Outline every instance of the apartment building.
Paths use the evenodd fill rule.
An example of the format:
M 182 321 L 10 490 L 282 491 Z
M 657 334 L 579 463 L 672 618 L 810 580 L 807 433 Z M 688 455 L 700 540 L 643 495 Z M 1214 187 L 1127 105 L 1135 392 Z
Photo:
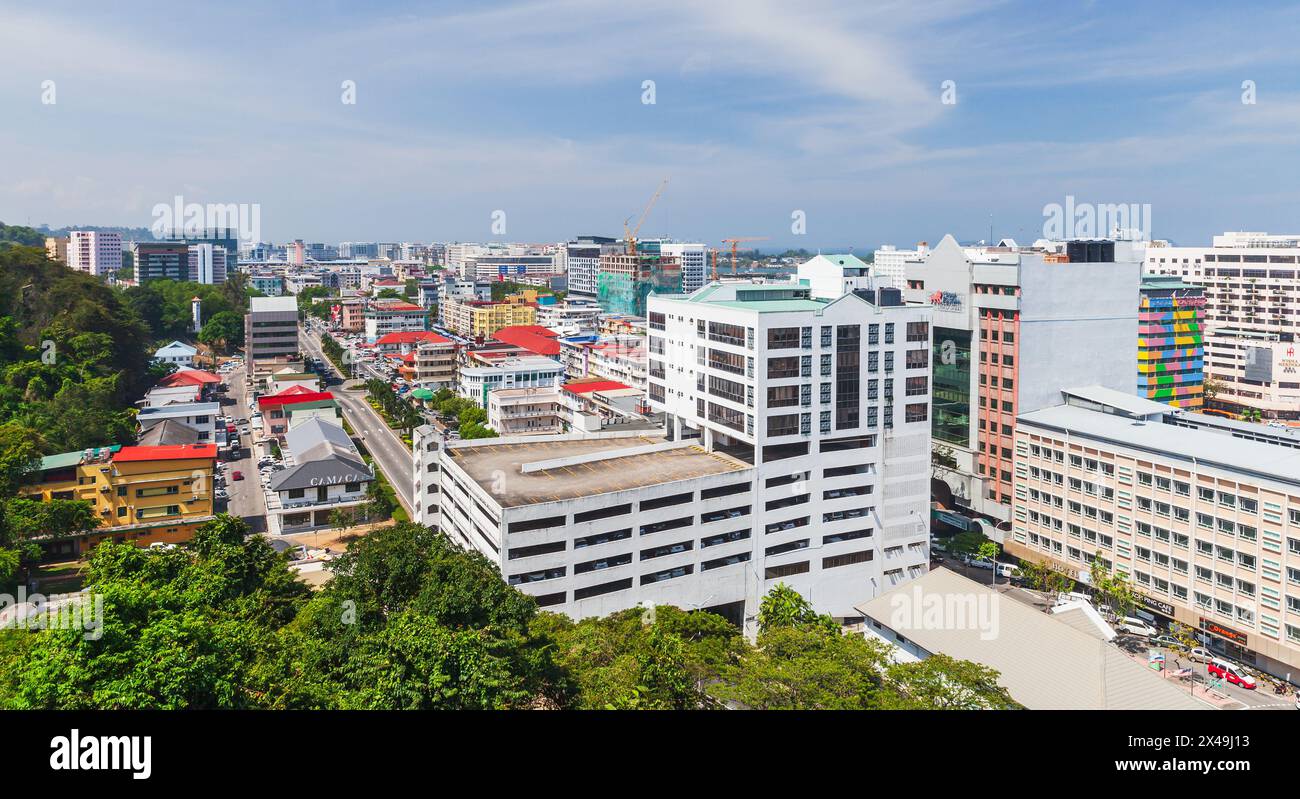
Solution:
M 450 299 L 439 307 L 446 327 L 453 332 L 466 337 L 490 337 L 502 328 L 514 326 L 530 326 L 536 324 L 537 308 L 535 301 L 531 303 L 523 299 L 499 302 L 488 302 Z
M 43 457 L 30 483 L 19 488 L 20 495 L 48 501 L 55 499 L 88 501 L 101 524 L 97 528 L 63 537 L 43 536 L 35 539 L 46 558 L 83 557 L 102 541 L 131 542 L 143 547 L 153 543 L 179 543 L 190 539 L 198 527 L 214 518 L 213 482 L 217 445 L 210 443 L 193 445 L 102 447 Z
M 552 386 L 545 387 L 502 389 L 490 391 L 488 395 L 488 425 L 501 436 L 512 436 L 561 433 L 565 431 L 559 388 Z
M 594 330 L 599 326 L 600 308 L 598 304 L 590 300 L 565 299 L 567 301 L 546 305 L 539 305 L 537 309 L 537 324 L 554 330 L 575 333 Z
M 249 311 L 245 317 L 245 353 L 250 369 L 254 367 L 254 361 L 295 356 L 299 353 L 297 299 L 292 296 L 276 297 L 254 297 L 249 300 Z
M 116 273 L 123 265 L 123 252 L 121 235 L 115 232 L 93 231 L 70 231 L 65 252 L 66 257 L 65 262 L 69 268 L 102 277 Z
M 506 358 L 487 366 L 460 368 L 458 376 L 458 392 L 460 396 L 474 401 L 486 410 L 490 392 L 500 389 L 541 387 L 558 385 L 563 380 L 563 366 L 554 359 L 538 356 L 527 356 L 515 358 Z
M 45 242 L 46 254 L 49 259 L 67 265 L 68 261 L 68 250 L 70 241 L 70 237 L 46 237 Z
M 217 443 L 217 417 L 221 414 L 219 402 L 190 402 L 142 408 L 137 413 L 136 420 L 141 434 L 147 433 L 153 426 L 169 421 L 191 428 L 197 432 L 197 441 L 201 443 Z
M 1147 276 L 1141 281 L 1139 308 L 1138 373 L 1138 395 L 1176 407 L 1198 409 L 1202 406 L 1204 379 L 1204 345 L 1201 315 L 1205 305 L 1204 289 L 1182 282 L 1181 278 L 1172 276 Z
M 903 289 L 907 287 L 906 275 L 908 262 L 923 262 L 929 253 L 927 242 L 920 242 L 915 250 L 901 250 L 893 245 L 883 245 L 874 251 L 871 271 L 880 285 Z
M 933 308 L 934 384 L 933 437 L 943 464 L 936 475 L 948 489 L 935 499 L 964 527 L 979 527 L 996 538 L 993 527 L 1010 522 L 1014 477 L 1014 436 L 1017 416 L 1059 401 L 1059 375 L 1133 394 L 1141 255 L 1136 243 L 1127 241 L 1069 242 L 1061 254 L 1027 252 L 1011 247 L 963 248 L 949 234 L 920 262 L 907 262 L 907 301 Z
M 1093 560 L 1099 558 L 1106 569 L 1125 574 L 1140 595 L 1139 613 L 1161 626 L 1177 621 L 1194 629 L 1212 649 L 1281 677 L 1300 674 L 1300 455 L 1294 433 L 1187 412 L 1123 393 L 1094 386 L 1062 391 L 1062 403 L 1021 415 L 1016 430 L 1016 498 L 1012 532 L 1003 546 L 1013 555 L 1049 563 L 1086 584 Z
M 591 336 L 562 339 L 561 360 L 565 363 L 567 375 L 574 378 L 600 378 L 622 382 L 642 391 L 646 391 L 648 374 L 648 359 L 644 336 L 601 337 Z
M 393 333 L 416 331 L 423 331 L 427 329 L 427 310 L 418 305 L 399 300 L 374 300 L 364 312 L 364 329 L 367 342 L 373 343 L 383 336 Z
M 438 322 L 443 325 L 448 324 L 445 309 L 449 301 L 491 302 L 491 284 L 484 280 L 459 278 L 453 275 L 445 275 L 436 285 L 437 290 Z
M 1272 235 L 1260 232 L 1229 232 L 1213 238 L 1212 247 L 1173 247 L 1164 242 L 1152 242 L 1146 251 L 1145 270 L 1148 275 L 1168 275 L 1204 289 L 1205 373 L 1217 383 L 1216 394 L 1205 405 L 1237 412 L 1254 408 L 1267 418 L 1300 420 L 1300 358 L 1296 357 L 1297 334 L 1300 330 L 1297 306 L 1300 291 L 1300 235 Z

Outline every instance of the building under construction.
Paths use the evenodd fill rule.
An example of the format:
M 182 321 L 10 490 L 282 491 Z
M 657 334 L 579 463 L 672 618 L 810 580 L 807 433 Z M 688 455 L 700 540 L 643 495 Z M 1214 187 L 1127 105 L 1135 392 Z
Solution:
M 650 293 L 677 294 L 683 291 L 681 262 L 677 257 L 661 254 L 656 250 L 634 253 L 610 253 L 601 255 L 597 277 L 597 301 L 604 312 L 644 317 L 646 313 L 646 298 Z

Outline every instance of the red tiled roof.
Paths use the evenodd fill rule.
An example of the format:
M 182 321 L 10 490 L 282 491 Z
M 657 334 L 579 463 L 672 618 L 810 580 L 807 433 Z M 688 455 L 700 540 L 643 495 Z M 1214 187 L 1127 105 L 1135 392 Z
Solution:
M 559 334 L 549 328 L 539 325 L 518 325 L 501 328 L 498 332 L 505 331 L 518 331 L 530 333 L 548 338 L 558 338 Z
M 134 462 L 158 460 L 203 459 L 215 459 L 217 455 L 217 446 L 213 444 L 195 444 L 189 445 L 129 446 L 124 446 L 111 457 L 114 462 Z
M 334 400 L 332 392 L 315 392 L 305 389 L 300 392 L 293 391 L 303 387 L 295 386 L 275 395 L 266 396 L 258 398 L 258 405 L 259 409 L 309 402 L 328 400 Z
M 499 329 L 492 335 L 496 340 L 519 347 L 539 355 L 548 356 L 554 356 L 560 353 L 561 347 L 558 341 L 554 340 L 552 332 L 551 338 L 532 331 L 535 329 L 546 330 L 537 326 L 513 326 Z
M 207 371 L 194 369 L 184 369 L 167 376 L 158 382 L 160 386 L 169 387 L 180 385 L 195 385 L 216 384 L 221 382 L 221 378 L 215 374 Z
M 392 302 L 394 303 L 378 304 L 372 310 L 379 312 L 399 311 L 403 312 L 412 311 L 424 311 L 425 309 L 419 305 L 403 302 Z
M 435 333 L 427 331 L 405 331 L 386 334 L 376 340 L 376 345 L 397 344 L 408 344 L 421 342 L 440 343 L 449 343 L 449 339 Z
M 577 381 L 565 384 L 561 387 L 565 390 L 577 394 L 584 394 L 599 391 L 607 391 L 631 388 L 630 387 L 617 381 L 601 380 L 592 380 L 587 382 Z

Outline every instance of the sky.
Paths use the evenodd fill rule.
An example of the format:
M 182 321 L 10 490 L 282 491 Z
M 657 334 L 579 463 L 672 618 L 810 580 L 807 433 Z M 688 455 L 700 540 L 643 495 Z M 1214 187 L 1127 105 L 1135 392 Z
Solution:
M 503 2 L 115 3 L 12 3 L 0 2 L 0 221 L 11 224 L 149 226 L 155 204 L 174 202 L 257 204 L 264 241 L 558 241 L 585 234 L 620 236 L 665 178 L 668 182 L 639 234 L 717 243 L 726 236 L 766 237 L 761 247 L 839 248 L 988 238 L 1037 239 L 1050 202 L 1150 204 L 1153 237 L 1200 245 L 1225 229 L 1299 233 L 1296 186 L 1300 171 L 1300 6 L 1278 2 L 1077 2 L 680 0 Z M 355 85 L 355 103 L 345 103 L 344 81 Z

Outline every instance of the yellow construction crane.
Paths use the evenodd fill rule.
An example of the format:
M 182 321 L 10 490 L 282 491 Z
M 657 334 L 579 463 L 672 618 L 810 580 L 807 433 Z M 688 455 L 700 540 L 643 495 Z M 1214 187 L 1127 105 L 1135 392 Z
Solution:
M 658 188 L 644 209 L 639 219 L 635 228 L 629 228 L 628 223 L 632 217 L 627 218 L 624 223 L 625 235 L 625 240 L 627 247 L 627 254 L 632 255 L 637 255 L 637 241 L 636 237 L 647 216 L 661 194 L 669 179 L 664 178 Z
M 743 237 L 722 239 L 722 243 L 731 243 L 731 272 L 734 277 L 736 274 L 736 261 L 738 248 L 737 247 L 738 243 L 745 242 L 768 240 L 768 237 Z M 716 255 L 714 261 L 714 279 L 716 279 Z

